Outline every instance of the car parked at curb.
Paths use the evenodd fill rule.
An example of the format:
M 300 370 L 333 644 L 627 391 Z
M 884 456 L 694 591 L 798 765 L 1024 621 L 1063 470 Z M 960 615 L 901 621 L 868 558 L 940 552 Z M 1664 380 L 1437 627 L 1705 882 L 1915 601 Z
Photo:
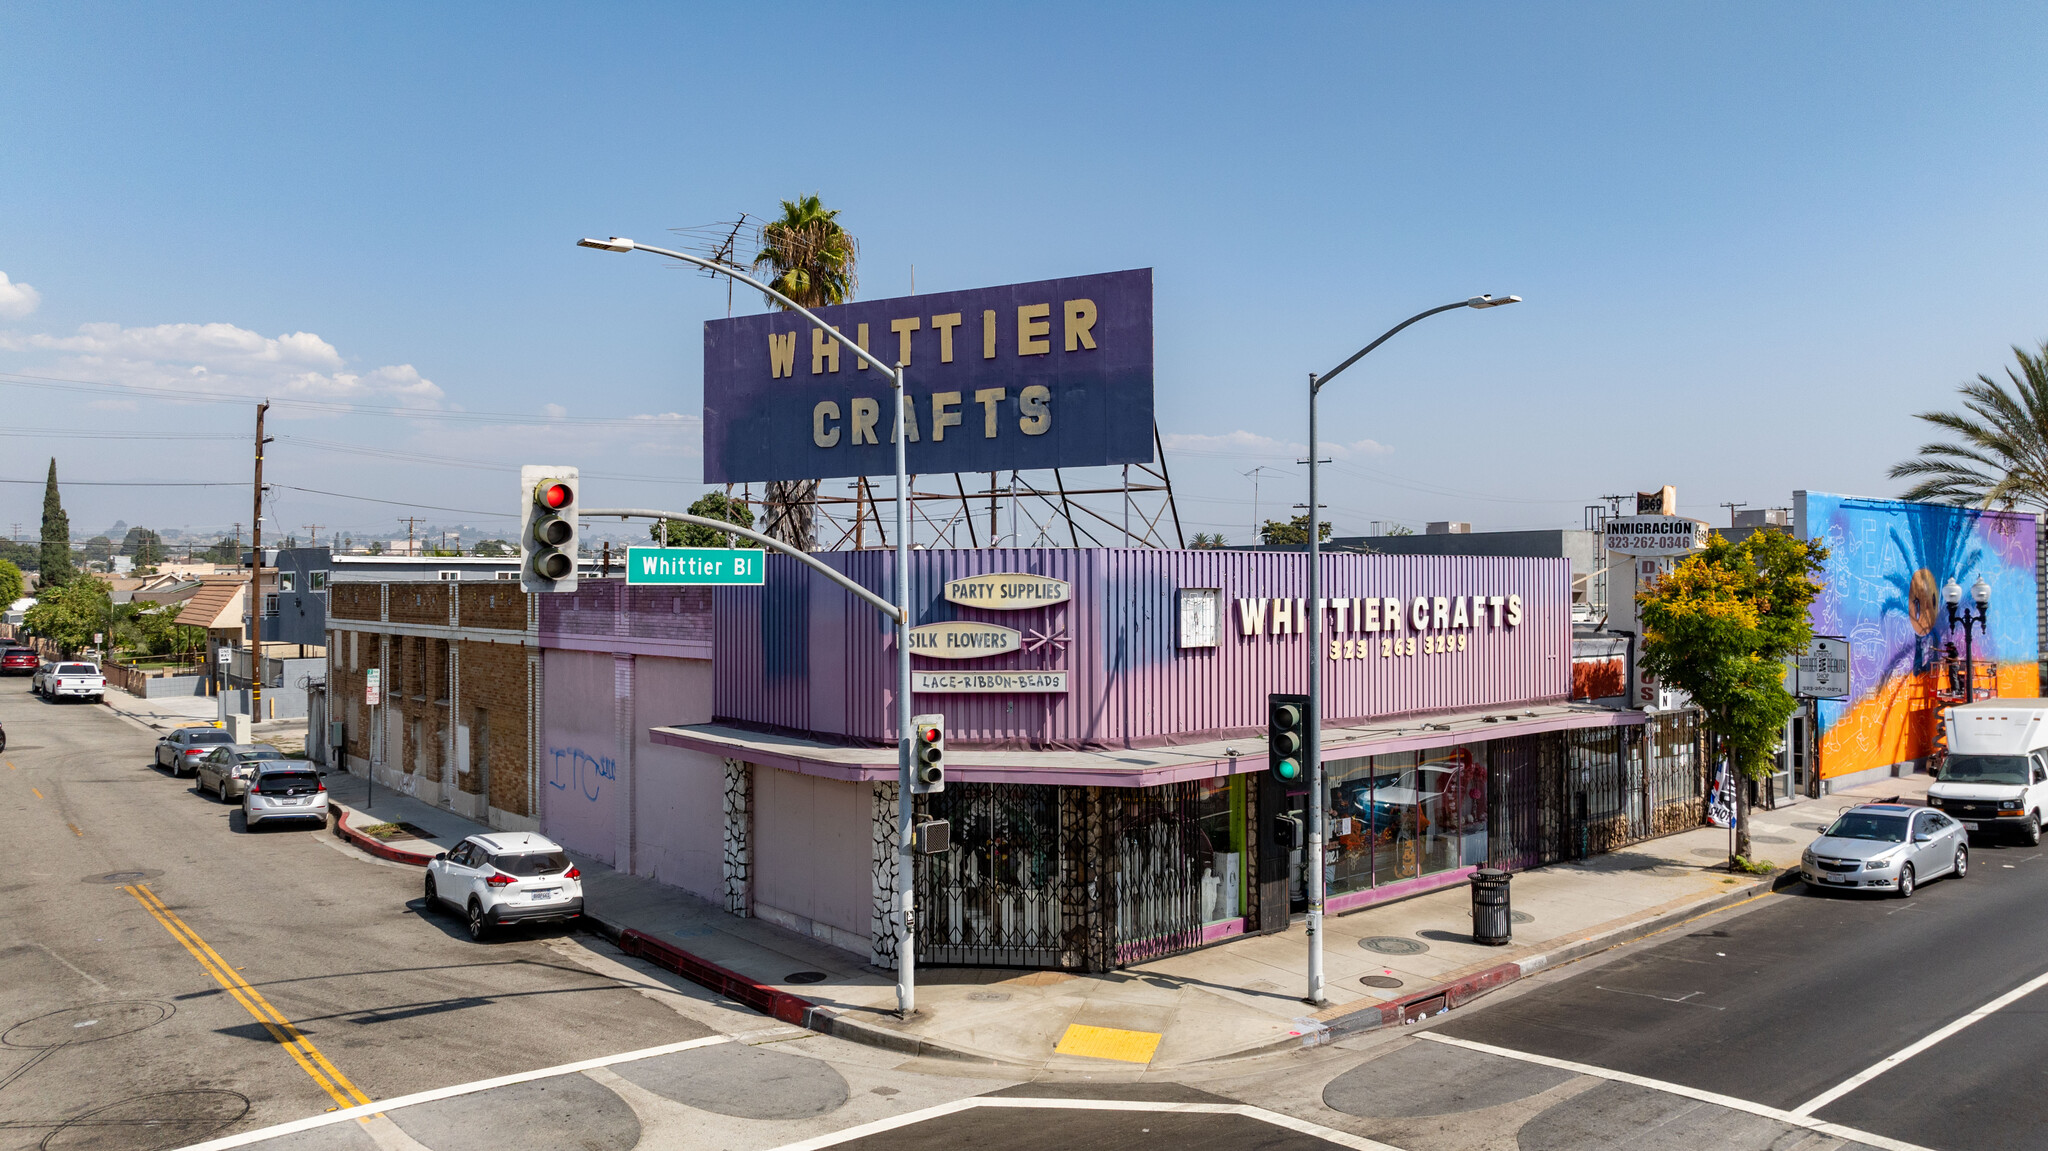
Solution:
M 443 904 L 462 911 L 470 937 L 480 941 L 496 928 L 515 922 L 570 922 L 581 916 L 584 904 L 579 869 L 570 863 L 562 846 L 535 833 L 513 832 L 472 836 L 428 863 L 424 886 L 425 906 L 430 911 Z
M 225 803 L 242 795 L 260 770 L 283 765 L 285 757 L 281 750 L 269 744 L 230 744 L 214 747 L 198 760 L 195 769 L 195 786 L 202 791 L 213 791 L 220 802 Z
M 1847 809 L 1802 853 L 1802 879 L 1818 889 L 1879 890 L 1909 899 L 1920 883 L 1944 875 L 1966 878 L 1969 868 L 1969 844 L 1964 825 L 1937 810 L 1899 803 L 1868 803 Z
M 36 652 L 32 649 L 24 647 L 10 647 L 0 652 L 0 675 L 26 675 L 33 676 L 39 667 L 41 662 Z
M 252 832 L 260 825 L 281 822 L 314 822 L 325 827 L 329 809 L 327 790 L 315 768 L 300 761 L 286 761 L 280 766 L 258 765 L 258 770 L 246 783 L 242 796 L 245 827 Z
M 208 724 L 177 729 L 160 738 L 155 747 L 154 758 L 156 765 L 169 771 L 176 777 L 182 777 L 196 770 L 198 761 L 216 748 L 233 744 L 233 735 L 222 729 Z
M 49 701 L 80 699 L 95 703 L 102 702 L 106 686 L 105 676 L 96 664 L 79 661 L 53 661 L 40 667 L 31 678 L 31 691 Z

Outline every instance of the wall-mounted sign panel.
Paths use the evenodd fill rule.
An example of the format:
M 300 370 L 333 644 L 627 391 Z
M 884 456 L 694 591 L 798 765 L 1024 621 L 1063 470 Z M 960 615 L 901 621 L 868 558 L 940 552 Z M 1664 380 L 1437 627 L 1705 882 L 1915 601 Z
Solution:
M 628 547 L 627 552 L 627 584 L 632 585 L 719 585 L 762 586 L 765 582 L 764 554 L 761 550 L 708 547 Z
M 1050 606 L 1070 600 L 1071 584 L 1066 581 L 1021 573 L 992 573 L 947 581 L 945 599 L 955 604 L 989 610 L 1018 610 Z
M 890 364 L 906 364 L 908 469 L 915 474 L 1147 463 L 1153 459 L 1152 270 L 1137 270 L 818 308 L 817 315 Z M 895 468 L 891 381 L 794 312 L 776 312 L 706 322 L 704 330 L 703 476 L 707 484 L 890 474 Z
M 1216 647 L 1220 609 L 1220 588 L 1181 588 L 1179 594 L 1179 647 L 1183 649 L 1196 648 L 1212 648 Z
M 365 705 L 370 706 L 378 706 L 381 702 L 381 669 L 375 668 L 366 669 L 365 678 Z
M 1709 530 L 1708 526 L 1700 521 L 1675 515 L 1641 515 L 1606 519 L 1604 527 L 1605 548 L 1610 552 L 1626 555 L 1649 555 L 1684 553 L 1704 548 Z
M 1788 685 L 1797 696 L 1819 699 L 1845 699 L 1850 693 L 1850 646 L 1847 638 L 1815 636 L 1807 646 L 1793 657 L 1795 676 L 1788 679 Z
M 1021 648 L 1022 632 L 999 625 L 967 621 L 948 621 L 912 627 L 909 633 L 910 650 L 913 655 L 948 660 L 972 659 L 1014 652 Z
M 1068 691 L 1068 672 L 1061 671 L 1010 671 L 954 672 L 913 671 L 912 692 L 929 693 L 1064 693 Z

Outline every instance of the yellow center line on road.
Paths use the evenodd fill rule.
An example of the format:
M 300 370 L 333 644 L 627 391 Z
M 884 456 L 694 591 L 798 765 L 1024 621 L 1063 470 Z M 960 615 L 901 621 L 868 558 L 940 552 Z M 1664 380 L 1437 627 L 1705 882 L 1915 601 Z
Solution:
M 212 949 L 196 932 L 165 905 L 146 885 L 137 884 L 124 887 L 195 959 L 236 1001 L 242 1005 L 341 1108 L 368 1104 L 372 1101 L 332 1064 L 323 1053 Z
M 73 830 L 75 835 L 81 838 L 83 837 L 83 831 L 74 823 L 67 823 L 68 827 Z
M 32 791 L 37 799 L 43 799 L 43 796 L 39 789 L 32 787 Z

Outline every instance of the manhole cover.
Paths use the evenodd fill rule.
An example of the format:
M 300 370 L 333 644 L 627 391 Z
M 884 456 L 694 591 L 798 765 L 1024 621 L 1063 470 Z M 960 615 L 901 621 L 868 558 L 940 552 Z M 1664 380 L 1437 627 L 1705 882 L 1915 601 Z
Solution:
M 1729 850 L 1718 848 L 1700 848 L 1692 850 L 1692 854 L 1699 857 L 1726 860 L 1730 854 Z
M 1366 986 L 1389 989 L 1403 987 L 1403 982 L 1400 978 L 1382 975 L 1368 975 L 1360 978 L 1360 982 Z
M 151 1151 L 198 1142 L 243 1118 L 252 1107 L 247 1097 L 227 1090 L 182 1090 L 136 1096 L 77 1115 L 63 1122 L 37 1145 L 43 1151 L 92 1148 L 96 1151 Z
M 1791 844 L 1797 842 L 1795 839 L 1779 836 L 1753 833 L 1750 838 L 1753 843 L 1759 843 L 1781 845 Z
M 1522 911 L 1511 911 L 1510 915 L 1512 923 L 1529 923 L 1533 922 L 1535 918 L 1533 914 Z M 1468 908 L 1467 914 L 1469 919 L 1472 914 Z
M 125 885 L 143 882 L 159 877 L 165 874 L 160 870 L 146 869 L 140 870 L 119 871 L 84 877 L 82 881 L 87 883 L 111 885 Z
M 809 984 L 822 982 L 828 978 L 826 973 L 811 971 L 801 971 L 787 975 L 785 981 L 792 984 Z
M 175 1011 L 170 1005 L 148 1001 L 110 1001 L 59 1010 L 18 1023 L 0 1034 L 0 1045 L 21 1049 L 42 1049 L 81 1044 L 108 1039 L 146 1029 L 170 1017 Z
M 1396 955 L 1412 955 L 1429 951 L 1429 945 L 1419 940 L 1403 937 L 1367 937 L 1359 941 L 1359 946 L 1364 949 L 1381 954 Z

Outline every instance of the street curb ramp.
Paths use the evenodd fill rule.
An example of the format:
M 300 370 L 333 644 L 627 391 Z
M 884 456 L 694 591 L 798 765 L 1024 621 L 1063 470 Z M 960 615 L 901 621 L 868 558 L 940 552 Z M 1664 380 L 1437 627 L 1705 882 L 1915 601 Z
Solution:
M 968 1053 L 850 1019 L 842 1012 L 749 978 L 634 928 L 618 929 L 586 915 L 586 920 L 614 942 L 624 954 L 642 959 L 780 1021 L 845 1040 L 914 1056 L 996 1064 L 1001 1061 Z

